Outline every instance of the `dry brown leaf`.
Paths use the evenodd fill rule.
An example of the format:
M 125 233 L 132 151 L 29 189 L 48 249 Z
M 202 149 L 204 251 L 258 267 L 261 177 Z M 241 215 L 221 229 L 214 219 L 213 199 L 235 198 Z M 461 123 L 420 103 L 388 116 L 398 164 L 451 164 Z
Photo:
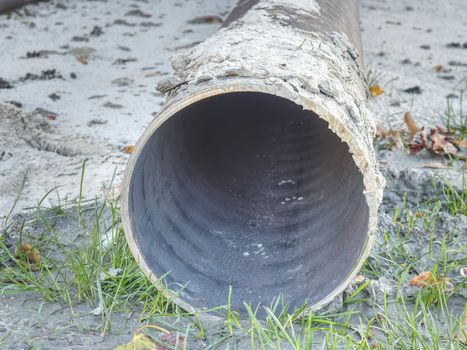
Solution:
M 440 72 L 444 69 L 443 65 L 439 64 L 437 64 L 433 66 L 432 69 L 432 70 L 436 72 Z
M 422 288 L 429 286 L 433 287 L 441 285 L 449 286 L 453 286 L 452 285 L 447 277 L 446 277 L 442 274 L 438 277 L 434 276 L 431 271 L 423 271 L 425 272 L 420 272 L 417 276 L 413 277 L 409 282 L 410 285 Z
M 369 89 L 371 96 L 375 97 L 380 95 L 384 93 L 384 89 L 383 91 L 379 86 L 380 85 L 372 85 L 374 86 L 370 86 Z
M 436 155 L 442 155 L 444 156 L 449 155 L 458 157 L 462 159 L 462 155 L 458 154 L 458 150 L 456 146 L 445 128 L 438 126 L 438 127 L 430 129 L 430 133 L 428 137 L 425 128 L 421 129 L 419 140 L 409 144 L 410 151 L 413 155 L 424 149 Z
M 26 259 L 28 263 L 36 264 L 40 262 L 41 258 L 39 251 L 30 244 L 28 243 L 23 243 L 18 247 L 16 247 L 15 252 L 16 256 L 21 259 L 21 258 L 25 258 Z
M 436 154 L 440 155 L 442 154 L 446 154 L 455 155 L 457 152 L 457 148 L 450 142 L 448 137 L 437 129 L 431 129 L 430 135 L 430 139 L 432 142 L 431 151 Z
M 416 134 L 418 130 L 418 129 L 414 121 L 409 112 L 405 112 L 403 117 L 409 133 L 410 140 L 412 140 Z
M 130 154 L 134 152 L 135 148 L 135 146 L 133 145 L 129 145 L 124 147 L 123 146 L 122 151 L 123 153 Z

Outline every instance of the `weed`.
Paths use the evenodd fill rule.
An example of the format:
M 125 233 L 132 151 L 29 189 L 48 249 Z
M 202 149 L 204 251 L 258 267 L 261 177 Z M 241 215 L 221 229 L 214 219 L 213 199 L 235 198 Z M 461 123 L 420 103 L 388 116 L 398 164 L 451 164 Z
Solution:
M 464 140 L 466 136 L 467 132 L 467 115 L 463 109 L 464 95 L 464 90 L 459 90 L 459 105 L 457 109 L 453 107 L 453 99 L 448 97 L 447 100 L 447 106 L 443 116 L 443 122 L 449 134 L 455 135 L 456 138 L 460 140 Z

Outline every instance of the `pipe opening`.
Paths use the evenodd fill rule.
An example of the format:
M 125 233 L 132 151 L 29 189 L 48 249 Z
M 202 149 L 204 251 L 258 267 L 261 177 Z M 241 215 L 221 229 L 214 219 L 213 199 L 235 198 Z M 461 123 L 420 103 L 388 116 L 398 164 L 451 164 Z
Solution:
M 160 277 L 167 273 L 166 282 L 184 285 L 180 299 L 196 308 L 213 307 L 226 304 L 230 284 L 232 288 L 232 309 L 244 314 L 243 302 L 269 306 L 274 298 L 281 294 L 293 309 L 308 301 L 312 306 L 327 296 L 339 286 L 353 269 L 366 242 L 369 212 L 363 193 L 363 178 L 356 166 L 346 144 L 329 129 L 326 122 L 293 102 L 277 96 L 254 92 L 237 92 L 213 96 L 192 104 L 172 116 L 160 126 L 142 146 L 131 175 L 128 202 L 132 234 L 141 255 L 154 275 Z

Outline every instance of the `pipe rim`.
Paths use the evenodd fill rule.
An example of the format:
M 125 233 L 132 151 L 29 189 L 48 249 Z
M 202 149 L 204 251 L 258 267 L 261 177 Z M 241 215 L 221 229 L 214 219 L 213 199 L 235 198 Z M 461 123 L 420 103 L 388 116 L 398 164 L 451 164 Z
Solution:
M 350 142 L 352 134 L 329 110 L 310 98 L 295 94 L 287 93 L 287 90 L 272 89 L 271 85 L 255 82 L 230 82 L 220 86 L 209 86 L 191 93 L 187 96 L 169 101 L 158 113 L 156 117 L 152 120 L 138 140 L 135 146 L 135 151 L 130 156 L 125 169 L 122 184 L 122 221 L 125 237 L 134 259 L 144 274 L 156 288 L 160 292 L 169 300 L 178 306 L 192 314 L 198 314 L 202 320 L 217 320 L 223 317 L 212 314 L 206 309 L 195 308 L 181 298 L 176 293 L 165 286 L 162 280 L 152 273 L 140 251 L 132 231 L 132 221 L 129 212 L 129 193 L 131 178 L 138 158 L 146 143 L 162 124 L 177 113 L 195 102 L 214 96 L 236 92 L 258 92 L 268 94 L 286 99 L 314 113 L 321 119 L 325 121 L 332 132 L 336 134 L 348 147 L 356 166 L 362 175 L 365 190 L 363 194 L 370 193 L 369 187 L 379 187 L 376 183 L 370 186 L 368 179 L 376 179 L 377 175 L 365 159 L 362 165 L 355 160 L 355 156 L 364 153 L 357 144 Z M 336 288 L 325 297 L 306 309 L 316 311 L 325 307 L 330 303 L 351 284 L 361 269 L 373 246 L 375 237 L 374 230 L 370 222 L 376 220 L 377 212 L 377 206 L 371 206 L 367 196 L 366 200 L 369 210 L 368 226 L 364 245 L 361 250 L 360 254 L 351 271 L 340 283 Z M 339 128 L 331 128 L 330 124 L 338 124 Z

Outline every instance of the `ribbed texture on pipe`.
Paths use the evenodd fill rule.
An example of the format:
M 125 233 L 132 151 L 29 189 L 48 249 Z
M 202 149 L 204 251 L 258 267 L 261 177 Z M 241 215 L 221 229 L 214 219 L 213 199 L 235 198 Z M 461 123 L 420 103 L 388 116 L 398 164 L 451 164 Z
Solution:
M 172 60 L 179 79 L 165 82 L 159 86 L 170 95 L 168 102 L 141 138 L 130 160 L 125 178 L 123 219 L 130 248 L 145 273 L 162 289 L 161 275 L 172 291 L 178 291 L 175 301 L 188 310 L 210 308 L 224 304 L 232 286 L 232 309 L 244 313 L 243 302 L 268 305 L 280 295 L 294 308 L 306 301 L 316 308 L 323 306 L 342 290 L 354 277 L 371 247 L 384 181 L 378 172 L 372 146 L 374 127 L 365 105 L 366 99 L 358 50 L 360 44 L 356 1 L 242 1 L 223 28 L 205 42 Z

